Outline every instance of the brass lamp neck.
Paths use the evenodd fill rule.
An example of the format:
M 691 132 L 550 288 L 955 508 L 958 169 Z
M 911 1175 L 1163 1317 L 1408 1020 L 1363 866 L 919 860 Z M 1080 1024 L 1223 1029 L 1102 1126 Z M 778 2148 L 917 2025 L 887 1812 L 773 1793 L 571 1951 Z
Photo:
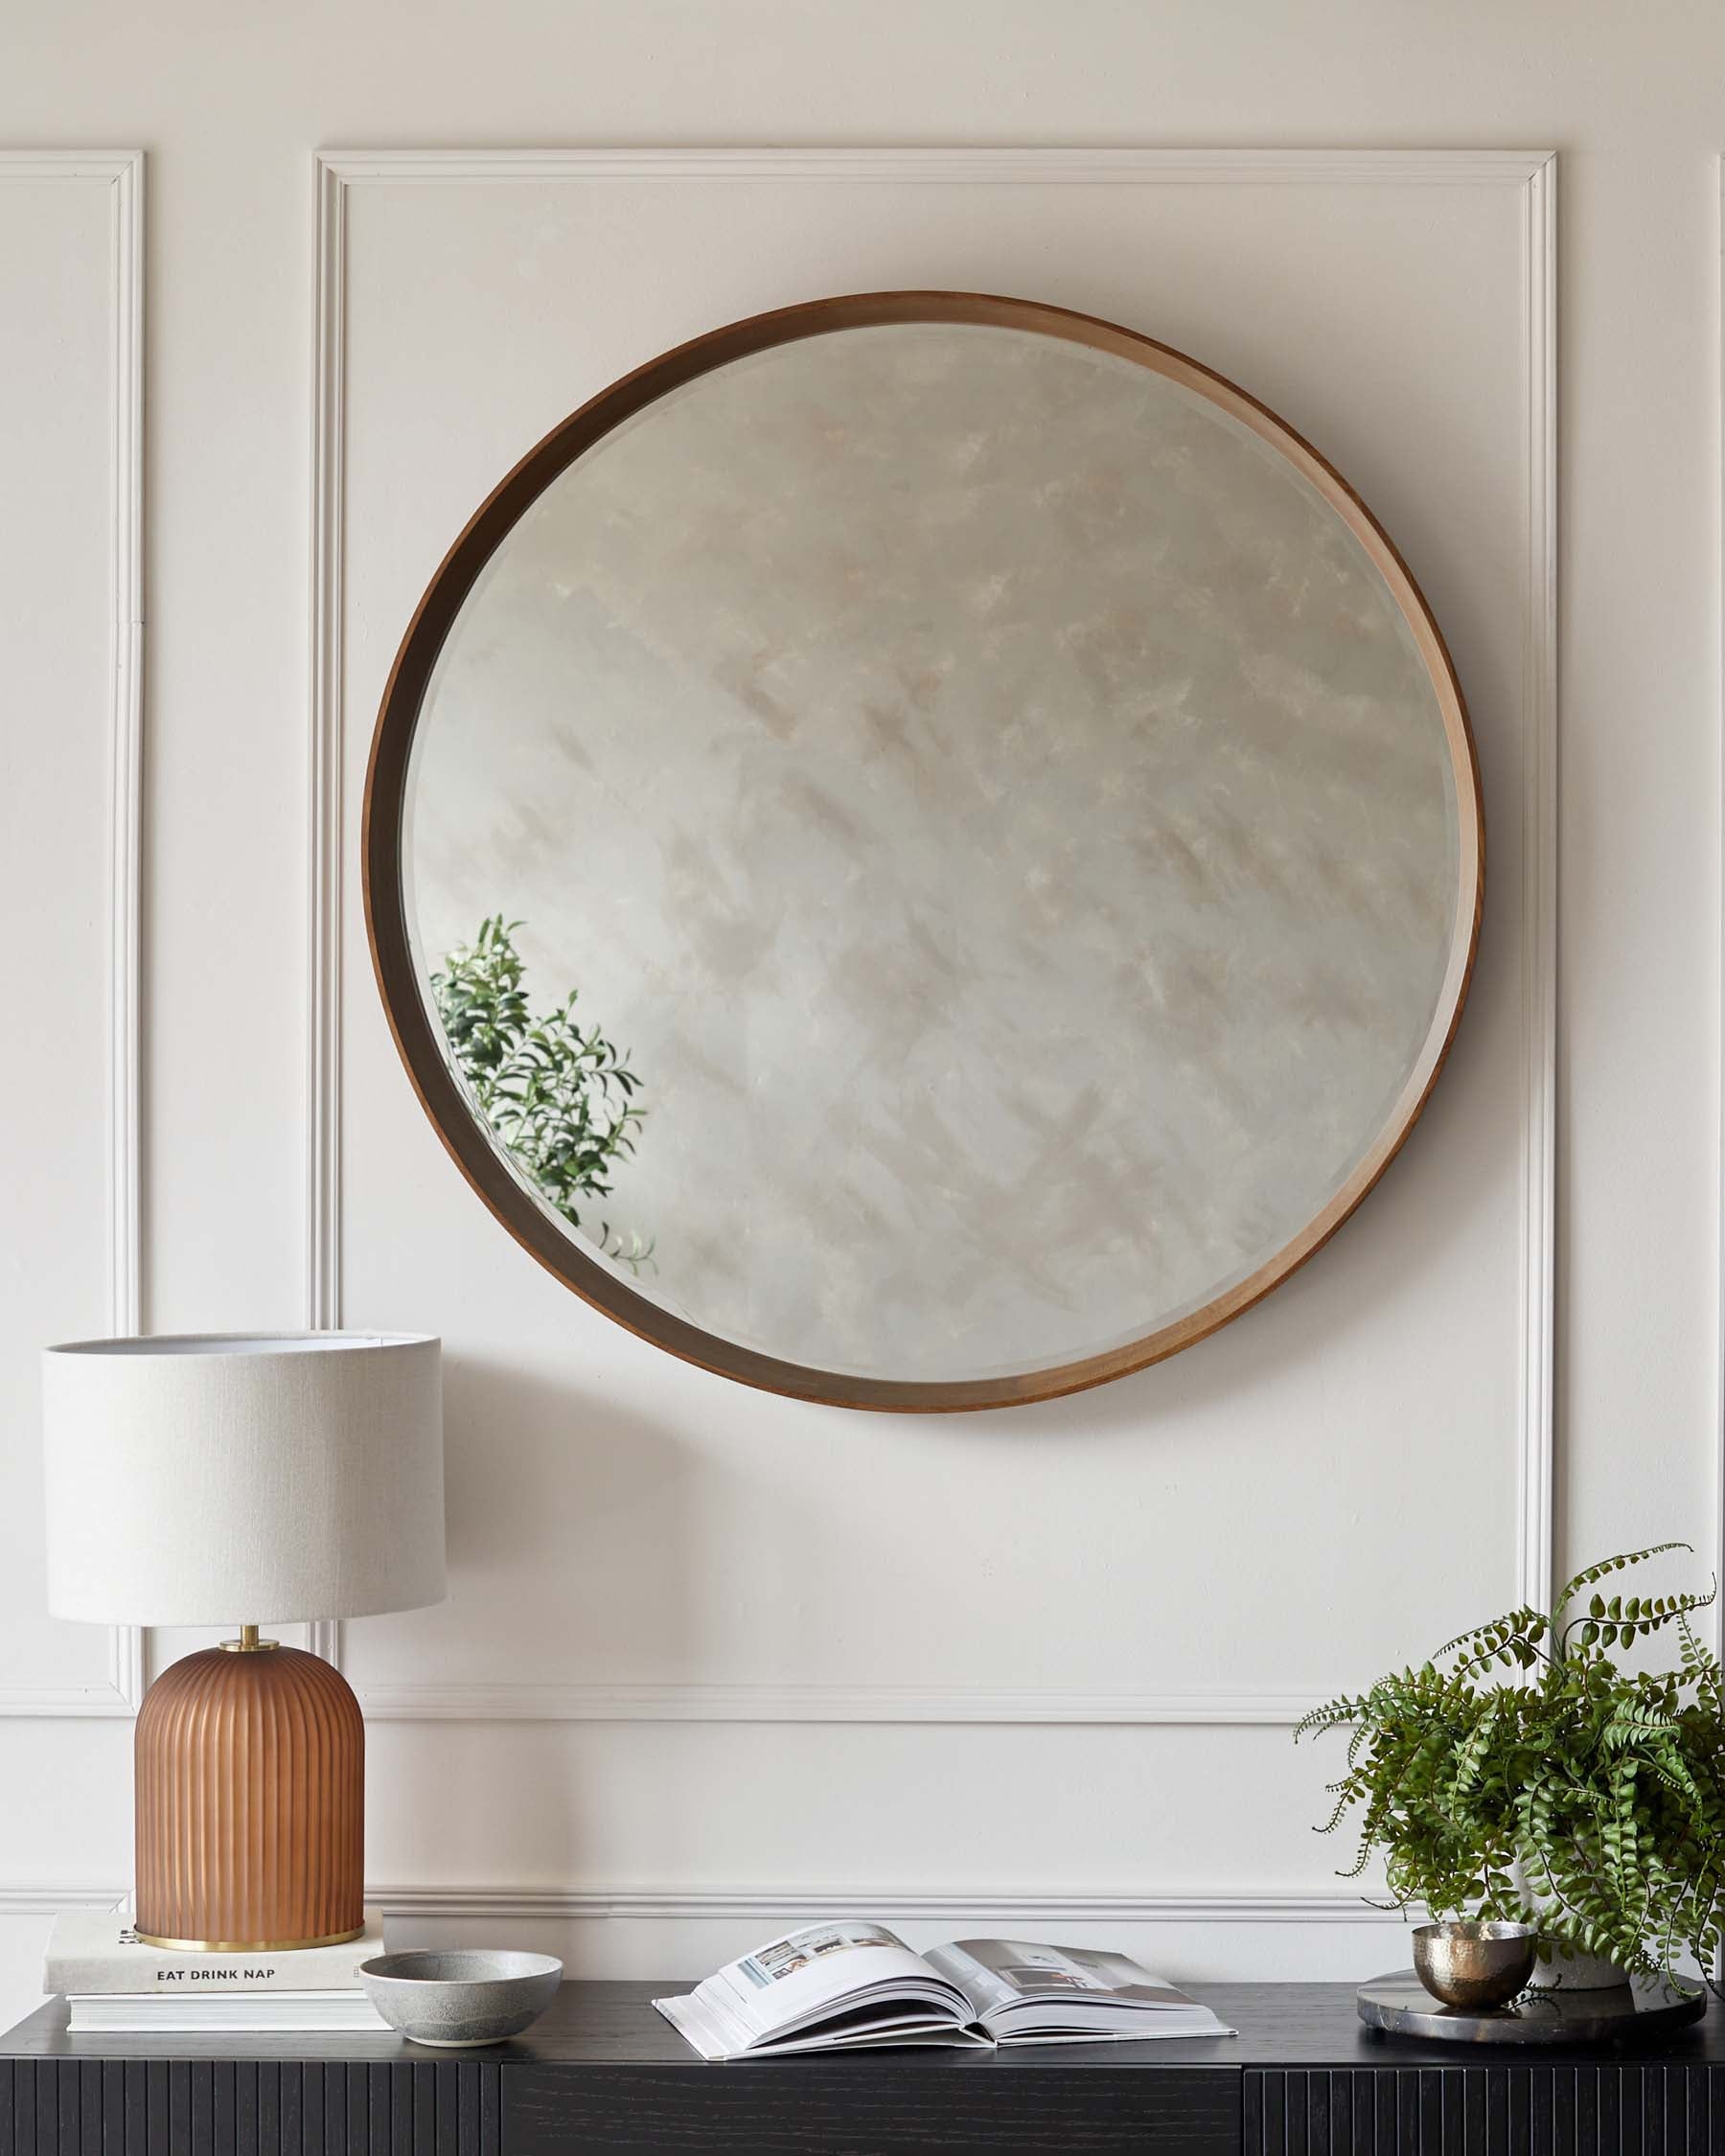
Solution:
M 279 1644 L 276 1640 L 260 1639 L 258 1625 L 249 1623 L 242 1625 L 240 1639 L 220 1641 L 222 1651 L 240 1653 L 263 1653 L 275 1651 Z

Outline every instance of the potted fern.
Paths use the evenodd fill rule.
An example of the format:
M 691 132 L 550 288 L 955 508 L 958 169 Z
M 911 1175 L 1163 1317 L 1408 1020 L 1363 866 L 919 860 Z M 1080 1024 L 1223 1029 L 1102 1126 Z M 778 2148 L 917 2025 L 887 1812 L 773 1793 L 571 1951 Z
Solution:
M 1350 1814 L 1358 1818 L 1358 1853 L 1345 1876 L 1358 1876 L 1380 1852 L 1394 1907 L 1427 1909 L 1433 1917 L 1536 1923 L 1555 1984 L 1576 1984 L 1584 1956 L 1613 1963 L 1619 1975 L 1679 1978 L 1680 1965 L 1694 1964 L 1714 1990 L 1725 1936 L 1725 1677 L 1690 1622 L 1714 1593 L 1644 1596 L 1608 1593 L 1612 1575 L 1686 1544 L 1668 1543 L 1602 1560 L 1568 1582 L 1550 1613 L 1522 1607 L 1454 1639 L 1423 1664 L 1383 1678 L 1363 1694 L 1332 1701 L 1304 1718 L 1296 1737 L 1339 1728 L 1351 1730 L 1346 1774 L 1329 1786 L 1336 1803 L 1320 1832 L 1334 1832 Z M 1665 1632 L 1675 1636 L 1678 1666 L 1657 1671 L 1622 1668 L 1612 1650 Z

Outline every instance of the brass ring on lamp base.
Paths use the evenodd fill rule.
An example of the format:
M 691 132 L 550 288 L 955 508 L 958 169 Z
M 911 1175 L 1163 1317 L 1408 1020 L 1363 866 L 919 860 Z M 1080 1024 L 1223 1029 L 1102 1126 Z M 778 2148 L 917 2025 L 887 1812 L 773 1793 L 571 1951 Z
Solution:
M 240 1638 L 223 1640 L 219 1643 L 220 1650 L 229 1653 L 267 1653 L 276 1651 L 281 1644 L 277 1640 L 260 1638 L 258 1625 L 242 1624 Z
M 269 1953 L 304 1950 L 348 1943 L 362 1938 L 365 1926 L 309 1938 L 263 1941 L 212 1940 L 167 1938 L 134 1931 L 133 1936 L 140 1943 L 159 1949 L 177 1952 L 238 1953 Z

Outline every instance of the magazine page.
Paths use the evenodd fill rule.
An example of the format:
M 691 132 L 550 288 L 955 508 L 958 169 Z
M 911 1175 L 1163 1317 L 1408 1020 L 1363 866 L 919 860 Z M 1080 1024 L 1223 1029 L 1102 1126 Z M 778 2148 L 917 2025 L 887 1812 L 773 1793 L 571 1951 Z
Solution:
M 800 2035 L 830 2023 L 832 2044 L 904 2040 L 930 2032 L 954 2034 L 972 2018 L 968 2000 L 951 1977 L 938 1972 L 886 1927 L 864 1920 L 840 1918 L 775 1938 L 716 1972 L 685 1999 L 655 2002 L 702 2055 L 726 2057 Z
M 1006 2004 L 1028 1998 L 1055 1999 L 1075 1994 L 1103 1994 L 1150 2007 L 1189 2007 L 1196 2003 L 1164 1979 L 1153 1976 L 1125 1955 L 1116 1952 L 997 1939 L 970 1939 L 930 1952 L 929 1960 L 959 1982 L 958 1967 L 978 1970 L 993 2004 Z M 946 1961 L 947 1956 L 962 1957 L 962 1962 Z
M 955 1942 L 928 1949 L 925 1957 L 939 1973 L 947 1976 L 962 1989 L 978 2021 L 995 2009 L 1011 2005 L 1020 1994 L 966 1945 Z M 970 1942 L 970 1946 L 999 1944 L 1002 1942 Z
M 747 2058 L 775 2059 L 793 2053 L 832 2053 L 871 2048 L 992 2048 L 994 2040 L 969 2023 L 922 2013 L 869 2010 L 840 2011 L 805 2031 L 741 2044 L 726 2030 L 695 1994 L 655 2001 L 654 2005 L 693 2049 L 711 2063 Z
M 993 1938 L 965 1940 L 931 1950 L 925 1959 L 962 1988 L 983 2028 L 1000 2042 L 1118 2040 L 1231 2033 L 1211 2010 L 1121 1953 Z

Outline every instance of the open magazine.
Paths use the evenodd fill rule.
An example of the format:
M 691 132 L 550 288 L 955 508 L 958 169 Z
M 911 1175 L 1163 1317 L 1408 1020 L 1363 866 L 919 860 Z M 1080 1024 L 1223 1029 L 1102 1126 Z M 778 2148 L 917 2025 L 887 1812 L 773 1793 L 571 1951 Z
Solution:
M 846 1919 L 816 1925 L 772 1940 L 721 1969 L 687 1996 L 657 2000 L 654 2004 L 696 2051 L 708 2060 L 883 2046 L 981 2046 L 1231 2035 L 1213 2012 L 1118 1953 L 996 1939 L 971 1939 L 914 1953 L 889 1929 L 875 1923 Z

